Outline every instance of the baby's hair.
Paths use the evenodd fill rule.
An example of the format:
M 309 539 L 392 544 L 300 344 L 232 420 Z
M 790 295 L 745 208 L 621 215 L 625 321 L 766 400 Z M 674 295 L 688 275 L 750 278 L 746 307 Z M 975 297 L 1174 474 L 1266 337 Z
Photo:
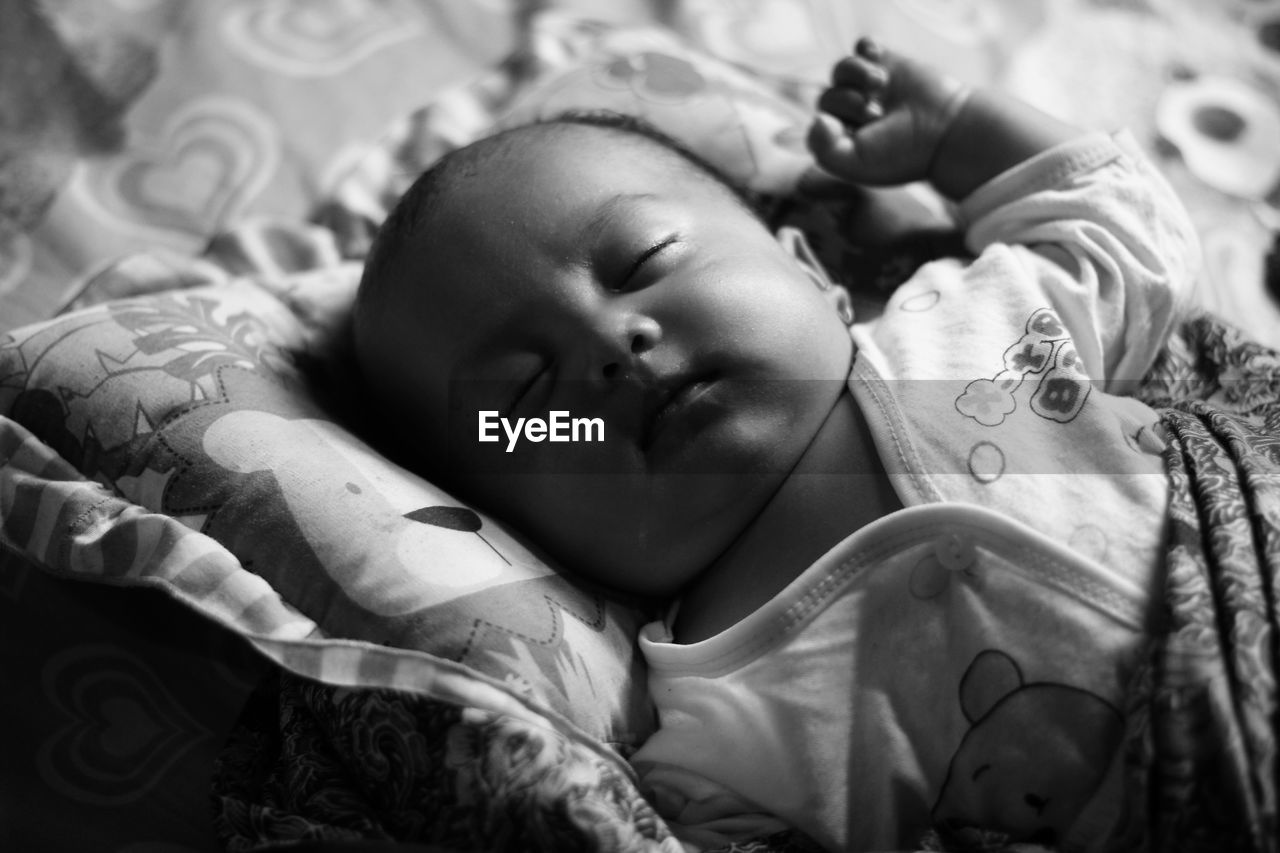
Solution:
M 687 146 L 643 119 L 612 111 L 569 111 L 550 118 L 503 130 L 446 154 L 421 174 L 401 197 L 377 232 L 367 255 L 356 301 L 356 313 L 379 310 L 375 306 L 384 300 L 399 272 L 410 246 L 421 246 L 425 230 L 438 199 L 448 192 L 458 178 L 475 174 L 493 157 L 508 151 L 521 134 L 530 130 L 564 125 L 593 127 L 630 134 L 649 140 L 677 155 L 696 170 L 722 186 L 753 215 L 762 216 L 759 202 L 746 187 Z
M 636 116 L 605 110 L 592 111 L 568 111 L 548 120 L 536 124 L 573 124 L 613 129 L 641 136 L 657 143 L 675 153 L 731 191 L 748 210 L 759 215 L 759 201 L 746 186 L 732 177 L 725 171 L 690 148 L 679 140 L 663 131 L 651 123 Z

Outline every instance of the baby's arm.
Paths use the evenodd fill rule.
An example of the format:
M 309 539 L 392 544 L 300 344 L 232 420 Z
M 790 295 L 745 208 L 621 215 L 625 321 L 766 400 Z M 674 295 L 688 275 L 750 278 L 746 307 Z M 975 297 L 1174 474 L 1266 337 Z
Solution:
M 833 85 L 818 102 L 821 112 L 809 135 L 817 165 L 841 180 L 872 184 L 889 184 L 928 179 L 940 193 L 958 202 L 956 213 L 966 230 L 966 244 L 980 259 L 969 268 L 987 276 L 1000 269 L 1000 287 L 1030 287 L 1052 306 L 1069 329 L 1087 373 L 1117 391 L 1144 374 L 1163 342 L 1193 281 L 1199 257 L 1195 231 L 1174 192 L 1124 133 L 1109 137 L 1081 132 L 1023 103 L 988 91 L 972 90 L 957 81 L 864 39 L 833 71 Z
M 832 86 L 819 98 L 819 116 L 811 130 L 808 142 L 820 167 L 844 180 L 869 185 L 887 185 L 927 180 L 944 196 L 957 201 L 997 175 L 1040 152 L 1081 135 L 1080 131 L 1024 103 L 992 91 L 973 89 L 927 66 L 887 50 L 865 37 L 857 43 L 854 54 L 839 61 L 832 72 Z

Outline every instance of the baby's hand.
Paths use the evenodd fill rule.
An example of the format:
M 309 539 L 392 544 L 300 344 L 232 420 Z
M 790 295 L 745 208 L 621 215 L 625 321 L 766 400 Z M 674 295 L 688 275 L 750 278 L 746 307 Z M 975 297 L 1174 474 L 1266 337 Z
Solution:
M 832 85 L 818 98 L 819 113 L 809 133 L 808 144 L 819 166 L 834 175 L 847 181 L 871 185 L 901 184 L 928 178 L 940 143 L 965 100 L 968 90 L 963 84 L 924 65 L 885 50 L 868 37 L 858 40 L 854 54 L 839 61 L 832 70 Z

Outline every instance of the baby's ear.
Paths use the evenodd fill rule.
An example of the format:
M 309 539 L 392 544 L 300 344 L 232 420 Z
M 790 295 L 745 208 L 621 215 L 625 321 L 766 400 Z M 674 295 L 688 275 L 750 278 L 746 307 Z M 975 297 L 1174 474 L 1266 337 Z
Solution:
M 844 286 L 835 283 L 823 266 L 810 246 L 802 231 L 792 226 L 783 226 L 777 231 L 776 238 L 780 244 L 796 261 L 827 299 L 842 321 L 847 325 L 853 324 L 854 315 L 851 300 L 848 292 Z

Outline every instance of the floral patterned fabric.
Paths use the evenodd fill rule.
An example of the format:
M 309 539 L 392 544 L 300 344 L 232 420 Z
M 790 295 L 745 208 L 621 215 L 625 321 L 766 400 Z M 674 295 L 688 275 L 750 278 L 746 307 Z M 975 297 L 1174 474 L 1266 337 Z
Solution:
M 350 690 L 305 680 L 284 672 L 260 685 L 224 749 L 214 773 L 215 827 L 229 851 L 256 850 L 283 841 L 396 840 L 430 844 L 435 851 L 650 851 L 674 853 L 684 850 L 619 766 L 604 760 L 557 732 L 509 717 L 389 691 Z M 725 849 L 724 853 L 804 853 L 817 850 L 799 835 L 781 834 Z
M 1164 420 L 1170 439 L 1166 460 L 1171 483 L 1170 536 L 1165 600 L 1167 627 L 1134 691 L 1131 712 L 1130 764 L 1151 849 L 1172 851 L 1277 850 L 1277 644 L 1280 640 L 1280 599 L 1276 598 L 1280 564 L 1280 354 L 1250 342 L 1234 330 L 1203 316 L 1187 324 L 1165 353 L 1144 393 L 1150 403 L 1170 405 Z
M 631 850 L 680 851 L 678 843 L 616 764 L 606 762 L 555 732 L 508 717 L 386 691 L 351 691 L 285 675 L 264 685 L 246 707 L 240 727 L 228 743 L 215 774 L 216 825 L 229 850 L 253 850 L 259 844 L 280 840 L 363 839 L 418 841 L 461 850 Z

